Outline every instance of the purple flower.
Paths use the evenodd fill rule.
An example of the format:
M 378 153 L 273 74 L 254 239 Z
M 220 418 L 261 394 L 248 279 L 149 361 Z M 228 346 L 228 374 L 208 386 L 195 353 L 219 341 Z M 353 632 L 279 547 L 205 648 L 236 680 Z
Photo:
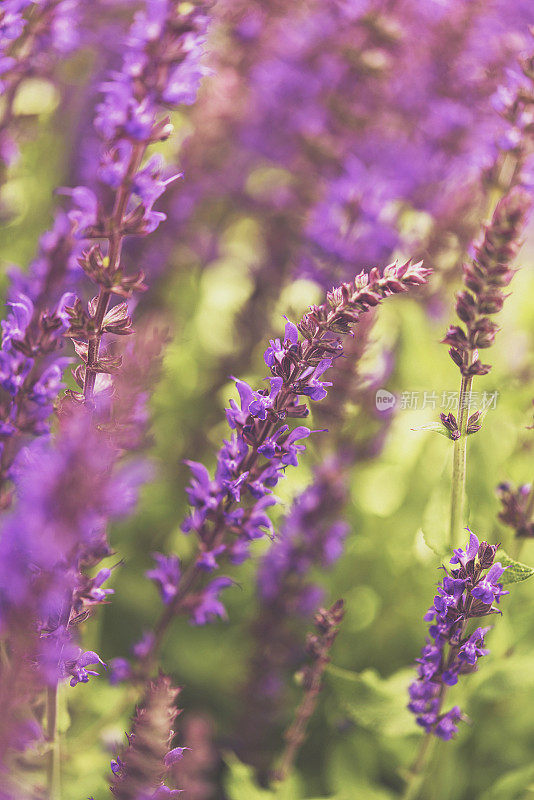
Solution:
M 98 672 L 94 670 L 88 670 L 86 667 L 99 664 L 107 666 L 94 651 L 90 651 L 82 652 L 80 648 L 78 654 L 75 658 L 66 660 L 65 665 L 67 673 L 71 675 L 70 684 L 73 688 L 78 682 L 87 683 L 89 680 L 89 676 L 99 676 Z
M 226 611 L 218 596 L 221 591 L 233 585 L 233 581 L 229 578 L 222 576 L 212 580 L 204 589 L 198 602 L 193 609 L 191 619 L 192 624 L 197 625 L 204 625 L 218 618 L 225 620 L 227 617 Z
M 182 760 L 185 751 L 192 750 L 188 747 L 176 747 L 167 753 L 164 758 L 164 763 L 167 768 Z
M 435 728 L 435 735 L 446 741 L 451 739 L 457 732 L 457 728 L 456 724 L 461 718 L 461 712 L 458 706 L 454 706 L 453 708 L 440 718 Z
M 142 636 L 140 640 L 133 646 L 132 651 L 135 656 L 139 659 L 145 658 L 152 650 L 154 642 L 154 634 L 150 631 L 145 631 Z
M 108 664 L 108 668 L 109 680 L 112 685 L 116 685 L 125 681 L 129 680 L 132 675 L 132 671 L 131 666 L 127 659 L 118 657 L 111 660 Z
M 500 586 L 496 583 L 505 570 L 499 562 L 496 562 L 491 568 L 487 574 L 471 591 L 471 595 L 486 604 L 492 604 L 495 599 L 503 594 Z
M 400 266 L 391 264 L 382 274 L 376 269 L 368 275 L 360 274 L 353 282 L 333 290 L 321 306 L 313 306 L 297 326 L 287 320 L 283 342 L 272 339 L 264 357 L 271 370 L 270 391 L 256 391 L 244 381 L 235 380 L 241 407 L 231 400 L 227 418 L 232 434 L 219 451 L 214 479 L 202 464 L 189 461 L 192 477 L 187 493 L 192 509 L 181 526 L 185 533 L 195 531 L 199 541 L 196 565 L 199 574 L 217 568 L 217 557 L 227 553 L 232 563 L 240 563 L 248 554 L 248 542 L 270 532 L 273 526 L 265 509 L 277 501 L 271 493 L 289 466 L 296 466 L 305 446 L 301 442 L 313 432 L 304 425 L 289 426 L 285 420 L 306 418 L 309 408 L 298 400 L 306 392 L 313 400 L 326 396 L 326 383 L 319 379 L 343 351 L 338 333 L 348 333 L 360 314 L 377 304 L 385 297 L 426 281 L 427 271 L 409 262 Z M 218 578 L 199 593 L 191 615 L 194 624 L 204 624 L 213 618 L 226 616 L 224 608 L 218 599 L 218 592 L 232 583 L 228 578 Z M 336 524 L 327 540 L 324 558 L 331 562 L 341 550 L 344 528 Z M 181 604 L 187 609 L 190 600 L 181 596 Z M 170 616 L 167 612 L 165 619 L 167 625 Z
M 479 541 L 475 534 L 471 533 L 468 546 L 466 548 L 465 553 L 461 548 L 453 550 L 454 555 L 450 562 L 452 564 L 460 564 L 465 568 L 467 562 L 475 558 L 479 549 Z
M 180 561 L 178 557 L 173 555 L 167 556 L 154 552 L 153 557 L 157 565 L 156 568 L 149 570 L 145 573 L 146 577 L 157 583 L 163 602 L 166 604 L 170 603 L 177 593 L 181 574 L 180 567 Z
M 487 655 L 489 651 L 483 648 L 485 636 L 490 629 L 489 627 L 481 628 L 479 627 L 474 631 L 466 642 L 461 646 L 459 653 L 459 659 L 466 662 L 471 665 L 475 665 L 479 657 L 482 656 Z

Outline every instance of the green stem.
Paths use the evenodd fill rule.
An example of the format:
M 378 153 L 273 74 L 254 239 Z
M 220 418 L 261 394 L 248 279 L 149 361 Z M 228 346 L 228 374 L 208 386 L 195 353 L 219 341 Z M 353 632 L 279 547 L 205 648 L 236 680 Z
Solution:
M 472 383 L 473 377 L 462 377 L 459 401 L 459 409 L 458 428 L 461 436 L 454 442 L 452 480 L 449 545 L 451 550 L 461 542 L 464 524 L 465 504 L 466 460 L 467 430 Z
M 47 711 L 47 740 L 50 746 L 48 757 L 47 776 L 47 780 L 48 796 L 49 800 L 61 800 L 61 781 L 60 746 L 59 733 L 57 729 L 58 711 L 58 685 L 47 689 L 46 707 Z
M 429 732 L 422 737 L 418 752 L 409 773 L 405 788 L 401 800 L 416 800 L 420 795 L 426 775 L 426 767 L 436 744 L 436 738 L 433 734 Z

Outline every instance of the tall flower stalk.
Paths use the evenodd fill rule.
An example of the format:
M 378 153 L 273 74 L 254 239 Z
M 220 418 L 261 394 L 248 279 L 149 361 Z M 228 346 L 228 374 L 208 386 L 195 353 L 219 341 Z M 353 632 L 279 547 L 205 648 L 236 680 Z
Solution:
M 276 502 L 271 493 L 288 466 L 297 466 L 299 454 L 306 448 L 301 442 L 313 432 L 309 428 L 300 425 L 290 430 L 285 420 L 306 417 L 309 411 L 301 397 L 317 401 L 324 399 L 331 384 L 323 379 L 324 374 L 344 352 L 339 334 L 349 334 L 361 315 L 380 303 L 382 299 L 426 282 L 430 270 L 408 262 L 402 265 L 392 264 L 381 273 L 376 269 L 360 274 L 350 283 L 345 283 L 328 293 L 325 303 L 310 308 L 297 325 L 287 321 L 283 340 L 273 339 L 263 357 L 271 372 L 270 389 L 254 390 L 243 381 L 236 381 L 241 406 L 232 401 L 226 415 L 232 434 L 218 454 L 218 466 L 213 480 L 204 465 L 189 461 L 193 477 L 187 494 L 193 510 L 182 526 L 186 533 L 195 532 L 198 539 L 197 555 L 183 574 L 176 556 L 159 557 L 158 568 L 149 574 L 159 585 L 162 598 L 166 606 L 155 628 L 155 635 L 145 653 L 145 664 L 149 664 L 174 616 L 186 612 L 195 624 L 202 624 L 226 614 L 218 594 L 233 583 L 228 577 L 213 578 L 204 588 L 198 587 L 203 575 L 213 572 L 223 555 L 236 565 L 245 559 L 251 542 L 271 530 L 271 522 L 264 510 Z
M 489 652 L 485 647 L 485 638 L 491 627 L 479 627 L 478 622 L 481 618 L 501 613 L 498 607 L 501 597 L 507 594 L 499 581 L 505 569 L 499 562 L 493 563 L 498 546 L 479 541 L 476 535 L 471 532 L 467 549 L 456 549 L 443 579 L 438 585 L 438 593 L 424 619 L 430 623 L 428 639 L 417 662 L 418 678 L 409 687 L 410 701 L 408 707 L 427 734 L 422 740 L 418 755 L 410 771 L 403 800 L 413 800 L 420 796 L 432 736 L 447 741 L 456 735 L 458 722 L 465 718 L 458 706 L 454 706 L 444 713 L 443 706 L 449 687 L 456 685 L 460 676 L 476 672 L 478 659 Z M 477 627 L 469 632 L 469 623 L 474 620 Z
M 349 494 L 349 484 L 354 467 L 366 459 L 374 457 L 381 451 L 392 416 L 376 410 L 376 391 L 386 380 L 390 360 L 386 354 L 384 366 L 368 375 L 361 362 L 370 345 L 375 317 L 371 312 L 359 321 L 358 334 L 344 343 L 344 357 L 337 360 L 334 369 L 334 381 L 328 395 L 314 411 L 320 424 L 328 425 L 329 435 L 319 439 L 320 463 L 314 468 L 310 485 L 294 499 L 288 512 L 279 524 L 272 543 L 260 562 L 256 582 L 257 607 L 250 628 L 254 645 L 242 697 L 243 711 L 236 726 L 239 756 L 254 766 L 265 776 L 271 766 L 273 747 L 277 746 L 279 731 L 288 712 L 288 686 L 291 676 L 305 660 L 304 621 L 311 618 L 324 601 L 321 574 L 332 567 L 343 554 L 349 527 L 343 517 Z
M 322 676 L 330 660 L 330 651 L 338 634 L 344 615 L 343 600 L 338 600 L 330 609 L 320 609 L 315 616 L 315 633 L 308 636 L 307 643 L 307 651 L 311 661 L 302 671 L 302 683 L 304 691 L 304 696 L 295 714 L 295 718 L 285 734 L 286 745 L 274 776 L 276 780 L 282 781 L 286 779 L 291 771 L 298 753 L 305 739 L 308 722 L 314 713 L 322 686 Z
M 463 269 L 463 280 L 465 287 L 456 297 L 456 312 L 463 325 L 452 325 L 448 330 L 443 342 L 450 346 L 449 355 L 461 372 L 458 421 L 451 415 L 441 417 L 454 441 L 449 542 L 452 546 L 459 540 L 464 523 L 467 437 L 471 433 L 477 431 L 480 414 L 469 415 L 473 377 L 487 374 L 492 367 L 480 361 L 479 350 L 489 348 L 493 343 L 499 326 L 490 318 L 500 311 L 506 296 L 504 291 L 511 281 L 514 274 L 511 264 L 519 249 L 527 218 L 532 206 L 532 197 L 524 190 L 515 187 L 499 201 L 490 223 L 486 226 L 482 240 L 475 248 L 474 257 Z
M 169 183 L 181 176 L 164 177 L 164 162 L 158 155 L 142 165 L 149 146 L 168 138 L 173 130 L 168 116 L 161 117 L 160 110 L 165 107 L 194 102 L 200 79 L 205 71 L 201 63 L 207 18 L 193 6 L 182 12 L 183 4 L 169 0 L 148 0 L 146 10 L 137 14 L 131 31 L 121 71 L 103 85 L 104 97 L 97 110 L 95 126 L 103 141 L 103 148 L 98 175 L 102 191 L 99 199 L 89 187 L 81 186 L 64 191 L 72 197 L 74 209 L 69 213 L 81 237 L 106 241 L 105 250 L 97 243 L 84 253 L 80 263 L 85 272 L 98 288 L 98 293 L 86 310 L 79 300 L 72 308 L 70 334 L 77 343 L 77 350 L 84 363 L 75 375 L 82 391 L 74 395 L 82 402 L 92 403 L 97 377 L 113 371 L 117 365 L 112 356 L 101 355 L 101 343 L 105 334 L 125 335 L 131 332 L 131 322 L 125 301 L 109 309 L 113 296 L 129 299 L 133 292 L 145 289 L 142 271 L 133 276 L 125 276 L 121 261 L 125 237 L 143 235 L 154 232 L 166 214 L 152 210 Z

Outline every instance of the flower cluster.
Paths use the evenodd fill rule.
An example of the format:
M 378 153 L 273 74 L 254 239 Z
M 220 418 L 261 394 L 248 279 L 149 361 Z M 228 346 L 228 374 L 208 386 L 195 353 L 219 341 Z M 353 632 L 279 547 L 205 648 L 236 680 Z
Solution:
M 496 145 L 507 125 L 492 110 L 490 99 L 528 38 L 525 34 L 534 17 L 532 7 L 497 1 L 490 7 L 458 1 L 441 5 L 415 0 L 400 4 L 293 2 L 290 8 L 277 2 L 236 2 L 215 6 L 223 46 L 215 51 L 217 71 L 194 115 L 195 134 L 184 147 L 184 168 L 192 178 L 178 198 L 169 194 L 168 214 L 204 264 L 221 245 L 205 220 L 211 204 L 216 202 L 222 230 L 238 208 L 260 224 L 264 256 L 252 272 L 257 287 L 250 318 L 257 323 L 258 297 L 272 296 L 294 269 L 328 287 L 370 263 L 386 264 L 396 246 L 407 252 L 419 251 L 430 264 L 439 253 L 441 269 L 455 275 L 450 252 L 462 253 L 476 231 L 483 207 L 481 180 L 496 154 Z M 265 165 L 275 168 L 262 180 Z M 422 227 L 412 223 L 412 211 Z
M 236 381 L 241 404 L 232 401 L 226 415 L 232 434 L 219 452 L 214 480 L 204 465 L 188 461 L 193 476 L 187 492 L 193 510 L 181 526 L 185 532 L 195 532 L 199 540 L 199 553 L 194 569 L 198 572 L 212 571 L 217 565 L 217 558 L 225 554 L 231 562 L 239 564 L 247 555 L 250 543 L 272 529 L 265 509 L 276 502 L 271 493 L 288 466 L 297 466 L 299 454 L 306 448 L 302 441 L 313 432 L 307 427 L 300 425 L 290 429 L 285 420 L 307 417 L 309 407 L 300 399 L 323 400 L 331 383 L 323 379 L 324 374 L 344 350 L 338 334 L 348 334 L 363 313 L 379 304 L 384 297 L 424 284 L 430 271 L 417 264 L 408 262 L 402 265 L 392 264 L 381 273 L 376 269 L 358 275 L 352 283 L 346 283 L 328 293 L 325 304 L 311 307 L 297 325 L 287 322 L 283 339 L 272 340 L 263 357 L 270 370 L 269 389 L 254 390 L 243 381 Z M 183 597 L 178 587 L 175 597 L 168 607 L 168 619 Z M 208 587 L 213 595 L 214 582 Z M 204 603 L 204 594 L 198 600 Z
M 455 550 L 443 581 L 438 585 L 438 593 L 424 619 L 431 623 L 429 630 L 430 638 L 422 649 L 418 664 L 418 679 L 411 684 L 409 710 L 416 715 L 417 721 L 425 730 L 444 740 L 451 739 L 457 731 L 457 722 L 463 717 L 457 705 L 445 713 L 442 708 L 446 687 L 455 686 L 460 675 L 468 674 L 476 671 L 478 658 L 487 654 L 484 644 L 485 637 L 490 628 L 477 627 L 471 634 L 467 633 L 468 621 L 499 613 L 497 605 L 503 595 L 508 594 L 499 582 L 504 570 L 499 562 L 494 563 L 497 546 L 482 542 L 471 532 L 467 548 Z
M 465 377 L 488 374 L 491 367 L 478 359 L 478 350 L 490 347 L 494 341 L 499 326 L 489 318 L 501 310 L 505 297 L 504 290 L 513 278 L 514 272 L 510 265 L 520 246 L 521 238 L 532 203 L 530 195 L 518 188 L 510 191 L 497 205 L 491 222 L 486 227 L 482 241 L 476 246 L 473 260 L 464 265 L 464 281 L 466 289 L 457 294 L 456 313 L 465 326 L 454 325 L 449 328 L 443 342 L 450 346 L 449 355 Z

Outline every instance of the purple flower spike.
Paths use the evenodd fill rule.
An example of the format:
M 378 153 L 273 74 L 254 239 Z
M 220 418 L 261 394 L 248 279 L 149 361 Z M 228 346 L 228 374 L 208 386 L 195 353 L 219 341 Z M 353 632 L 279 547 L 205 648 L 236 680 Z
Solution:
M 226 414 L 231 433 L 218 452 L 214 477 L 200 464 L 188 461 L 192 476 L 187 492 L 191 507 L 190 513 L 181 525 L 185 533 L 194 532 L 198 538 L 198 547 L 194 562 L 196 573 L 185 595 L 177 594 L 159 621 L 163 629 L 171 622 L 173 613 L 187 612 L 193 625 L 201 625 L 217 618 L 225 618 L 226 614 L 218 593 L 232 584 L 229 578 L 217 578 L 202 588 L 203 574 L 216 569 L 218 560 L 223 556 L 233 563 L 241 563 L 249 554 L 248 542 L 272 533 L 272 524 L 265 509 L 277 502 L 272 492 L 288 467 L 297 465 L 306 447 L 302 441 L 317 431 L 293 422 L 308 417 L 309 409 L 302 396 L 318 401 L 324 398 L 331 383 L 322 380 L 323 375 L 343 353 L 341 335 L 350 334 L 361 316 L 391 295 L 406 291 L 425 282 L 429 272 L 418 263 L 391 264 L 381 272 L 376 268 L 356 276 L 353 281 L 333 289 L 320 306 L 312 306 L 296 325 L 286 320 L 283 340 L 272 340 L 264 355 L 271 372 L 269 390 L 255 390 L 248 383 L 234 378 L 240 404 L 232 400 Z M 332 527 L 324 555 L 325 562 L 332 562 L 341 551 L 345 530 L 341 524 Z M 307 591 L 301 600 L 303 608 L 310 608 L 317 602 L 317 595 Z
M 490 627 L 478 627 L 469 635 L 467 629 L 470 620 L 500 612 L 494 604 L 505 593 L 497 582 L 505 570 L 500 563 L 493 563 L 497 547 L 481 541 L 472 533 L 466 550 L 456 549 L 451 564 L 456 565 L 448 571 L 439 585 L 433 606 L 425 616 L 425 620 L 432 623 L 429 628 L 430 639 L 423 648 L 417 662 L 418 679 L 411 684 L 409 710 L 416 715 L 416 721 L 427 731 L 445 740 L 451 739 L 457 732 L 457 723 L 461 718 L 461 711 L 456 707 L 442 714 L 443 687 L 456 685 L 461 675 L 468 674 L 476 670 L 478 660 L 489 652 L 484 647 L 484 639 Z

